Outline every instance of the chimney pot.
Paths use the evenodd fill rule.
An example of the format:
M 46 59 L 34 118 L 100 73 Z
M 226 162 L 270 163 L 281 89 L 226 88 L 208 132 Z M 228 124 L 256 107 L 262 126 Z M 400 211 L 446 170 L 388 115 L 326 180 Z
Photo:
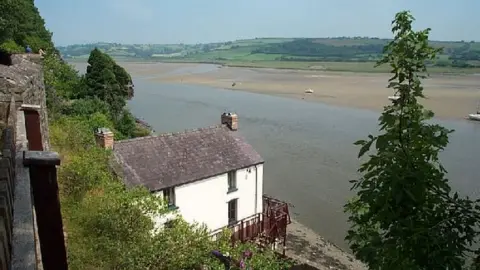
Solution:
M 228 112 L 227 114 L 226 112 L 221 115 L 221 123 L 222 125 L 226 125 L 230 130 L 234 131 L 238 130 L 238 115 L 235 113 Z
M 105 149 L 109 149 L 109 150 L 113 149 L 114 141 L 114 133 L 107 128 L 98 128 L 95 133 L 95 137 L 97 145 Z

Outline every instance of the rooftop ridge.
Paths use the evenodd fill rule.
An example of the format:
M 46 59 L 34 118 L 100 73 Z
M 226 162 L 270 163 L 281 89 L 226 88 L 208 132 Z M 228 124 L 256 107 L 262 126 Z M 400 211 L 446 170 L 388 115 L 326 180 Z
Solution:
M 185 134 L 189 133 L 206 131 L 209 130 L 223 128 L 227 126 L 224 124 L 219 124 L 221 125 L 216 125 L 198 128 L 188 129 L 182 130 L 184 131 L 162 133 L 157 135 L 153 135 L 122 140 L 116 141 L 117 144 L 122 143 L 127 143 L 131 142 L 144 140 L 156 138 L 171 136 L 176 136 Z

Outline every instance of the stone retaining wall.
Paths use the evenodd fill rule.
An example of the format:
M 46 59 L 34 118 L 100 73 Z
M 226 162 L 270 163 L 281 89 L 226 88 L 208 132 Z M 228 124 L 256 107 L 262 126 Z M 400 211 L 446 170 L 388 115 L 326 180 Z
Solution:
M 40 127 L 42 134 L 42 142 L 45 151 L 49 149 L 47 112 L 45 90 L 41 62 L 41 58 L 35 55 L 13 55 L 11 58 L 12 66 L 0 65 L 0 190 L 0 269 L 42 269 L 41 257 L 36 228 L 36 221 L 33 204 L 32 189 L 30 185 L 29 169 L 23 165 L 23 151 L 28 151 L 28 144 L 24 113 L 21 109 L 22 104 L 37 105 L 40 116 Z

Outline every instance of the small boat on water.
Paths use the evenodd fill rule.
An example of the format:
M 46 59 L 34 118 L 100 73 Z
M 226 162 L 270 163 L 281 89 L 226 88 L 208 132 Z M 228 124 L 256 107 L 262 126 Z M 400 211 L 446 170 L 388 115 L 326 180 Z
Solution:
M 479 101 L 476 112 L 477 113 L 469 114 L 467 117 L 467 119 L 475 121 L 480 121 L 480 103 Z
M 310 89 L 305 90 L 305 93 L 313 93 L 314 91 L 313 90 L 309 88 Z
M 400 97 L 400 96 L 395 95 L 393 96 L 388 96 L 388 99 L 392 101 L 398 100 Z
M 468 117 L 469 120 L 478 121 L 480 121 L 480 112 L 475 113 L 477 114 L 469 114 Z

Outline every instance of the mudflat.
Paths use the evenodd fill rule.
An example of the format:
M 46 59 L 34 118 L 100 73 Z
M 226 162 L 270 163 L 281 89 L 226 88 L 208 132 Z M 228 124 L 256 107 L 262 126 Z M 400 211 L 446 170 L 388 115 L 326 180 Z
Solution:
M 386 73 L 363 73 L 341 72 L 289 70 L 254 68 L 224 67 L 214 67 L 203 64 L 155 63 L 135 63 L 127 62 L 122 64 L 128 71 L 135 75 L 145 76 L 152 80 L 160 82 L 201 85 L 238 91 L 246 91 L 337 105 L 381 111 L 385 105 L 389 104 L 388 96 L 394 95 L 393 90 L 386 88 L 390 74 Z M 421 101 L 427 108 L 433 110 L 437 117 L 445 119 L 460 119 L 471 113 L 475 112 L 480 101 L 480 74 L 460 75 L 447 75 L 435 74 L 424 81 L 426 99 Z M 305 93 L 310 88 L 313 93 Z

